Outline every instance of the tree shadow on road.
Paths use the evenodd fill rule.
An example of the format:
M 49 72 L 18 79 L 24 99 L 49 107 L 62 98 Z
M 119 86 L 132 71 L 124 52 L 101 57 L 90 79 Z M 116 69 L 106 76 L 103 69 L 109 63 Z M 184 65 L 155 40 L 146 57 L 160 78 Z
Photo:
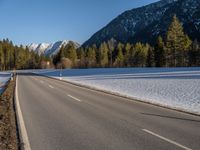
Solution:
M 154 114 L 148 113 L 142 113 L 140 114 L 145 115 L 157 117 L 166 118 L 179 120 L 188 121 L 200 123 L 200 120 L 196 120 L 184 118 L 175 117 L 163 115 Z

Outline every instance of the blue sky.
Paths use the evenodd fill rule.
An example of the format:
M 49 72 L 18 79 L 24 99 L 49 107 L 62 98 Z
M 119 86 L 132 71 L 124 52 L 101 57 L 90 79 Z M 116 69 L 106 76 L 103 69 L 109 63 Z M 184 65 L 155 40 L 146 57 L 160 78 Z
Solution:
M 36 43 L 47 42 L 51 43 L 60 40 L 73 40 L 78 42 L 82 44 L 85 41 L 97 31 L 107 24 L 113 19 L 120 14 L 126 10 L 142 6 L 159 0 L 0 0 L 0 39 L 7 38 L 11 40 L 16 44 L 23 44 Z

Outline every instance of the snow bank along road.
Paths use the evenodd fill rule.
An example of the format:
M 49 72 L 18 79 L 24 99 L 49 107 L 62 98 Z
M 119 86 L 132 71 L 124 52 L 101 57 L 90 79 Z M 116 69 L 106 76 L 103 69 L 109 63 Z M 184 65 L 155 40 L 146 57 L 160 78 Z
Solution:
M 70 69 L 62 71 L 62 79 L 67 81 L 97 89 L 105 91 L 110 92 L 127 97 L 168 107 L 197 114 L 200 114 L 200 68 L 195 68 L 119 68 L 97 69 Z M 60 70 L 42 70 L 36 72 L 44 75 L 56 78 L 60 78 Z
M 24 122 L 30 146 L 32 150 L 84 150 L 130 150 L 134 149 L 139 150 L 173 150 L 177 149 L 188 150 L 193 149 L 200 150 L 200 117 L 187 114 L 138 102 L 123 98 L 91 90 L 60 81 L 40 76 L 29 74 L 19 74 L 18 77 L 17 92 Z
M 4 72 L 0 72 L 0 93 L 1 95 L 3 91 L 6 84 L 11 77 L 11 74 L 9 73 Z

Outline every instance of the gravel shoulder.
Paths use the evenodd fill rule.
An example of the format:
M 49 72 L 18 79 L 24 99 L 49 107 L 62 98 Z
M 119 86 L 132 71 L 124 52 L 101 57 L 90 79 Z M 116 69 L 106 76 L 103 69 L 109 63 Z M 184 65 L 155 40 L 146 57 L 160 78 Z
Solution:
M 5 150 L 15 150 L 19 149 L 17 129 L 15 115 L 14 98 L 15 82 L 15 78 L 13 81 L 9 81 L 5 89 L 5 90 L 0 97 L 0 149 Z

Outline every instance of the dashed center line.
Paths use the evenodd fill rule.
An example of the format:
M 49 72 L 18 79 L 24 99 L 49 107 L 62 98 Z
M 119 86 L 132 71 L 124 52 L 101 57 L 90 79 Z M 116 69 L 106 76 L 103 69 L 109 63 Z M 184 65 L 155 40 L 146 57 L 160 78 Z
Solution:
M 48 85 L 49 87 L 53 89 L 54 87 L 52 85 Z
M 175 145 L 183 149 L 188 150 L 192 150 L 192 149 L 182 145 L 176 142 L 166 138 L 155 133 L 153 133 L 153 132 L 146 129 L 142 129 L 143 131 L 157 137 L 163 140 Z
M 68 94 L 67 96 L 77 101 L 81 102 L 81 100 Z
M 35 80 L 37 79 L 34 77 L 30 77 Z

